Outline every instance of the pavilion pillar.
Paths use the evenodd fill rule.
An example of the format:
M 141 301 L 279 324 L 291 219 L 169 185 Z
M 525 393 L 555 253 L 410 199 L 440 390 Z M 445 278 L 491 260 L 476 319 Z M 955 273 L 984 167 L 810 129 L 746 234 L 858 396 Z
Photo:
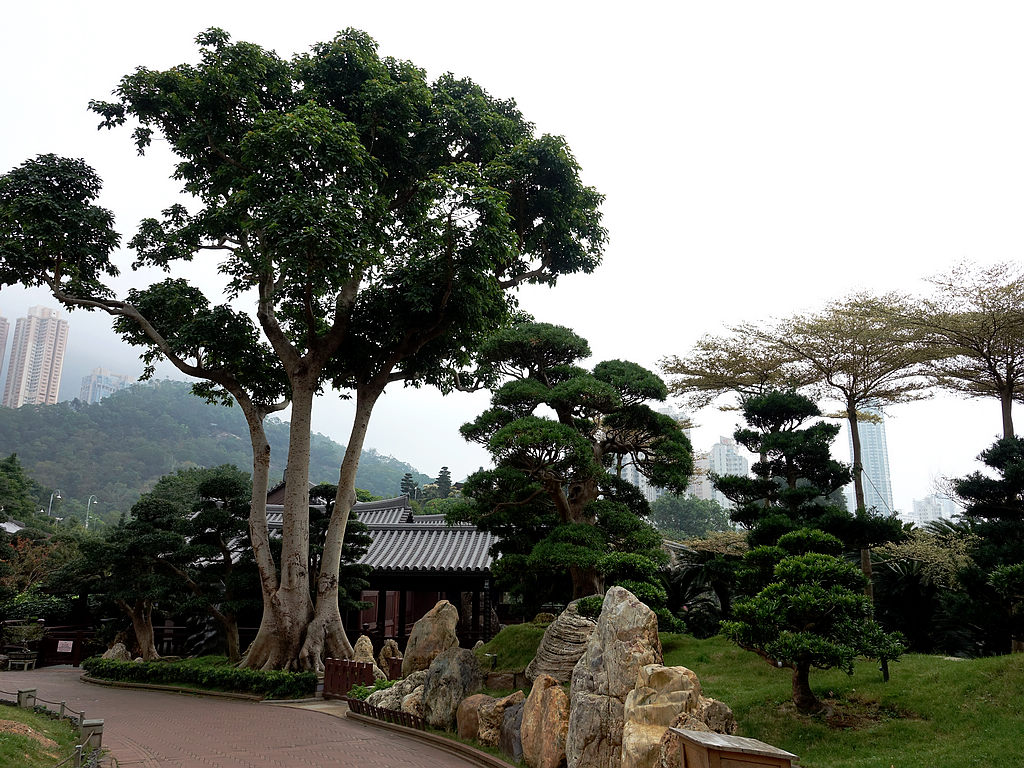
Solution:
M 396 640 L 404 654 L 406 631 L 406 615 L 408 595 L 406 589 L 401 589 L 399 593 L 398 618 L 396 632 Z

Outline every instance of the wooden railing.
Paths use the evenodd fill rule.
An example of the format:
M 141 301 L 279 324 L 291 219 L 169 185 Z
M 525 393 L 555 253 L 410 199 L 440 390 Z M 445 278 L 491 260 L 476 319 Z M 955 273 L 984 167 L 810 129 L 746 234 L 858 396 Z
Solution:
M 426 724 L 424 719 L 410 713 L 378 707 L 361 700 L 349 699 L 348 705 L 351 712 L 386 722 L 420 730 L 426 730 Z
M 330 658 L 325 661 L 325 667 L 323 697 L 329 699 L 348 699 L 347 695 L 353 686 L 357 685 L 374 686 L 373 665 L 369 663 Z

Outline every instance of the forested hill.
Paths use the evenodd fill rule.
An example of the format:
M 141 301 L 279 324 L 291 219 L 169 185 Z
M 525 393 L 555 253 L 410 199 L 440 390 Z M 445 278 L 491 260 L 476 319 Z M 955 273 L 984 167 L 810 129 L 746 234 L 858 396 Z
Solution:
M 158 478 L 179 468 L 233 464 L 251 473 L 251 446 L 244 418 L 239 408 L 207 404 L 191 394 L 188 383 L 165 380 L 137 386 L 111 395 L 98 404 L 86 405 L 74 400 L 51 406 L 25 406 L 18 409 L 0 408 L 0 457 L 16 453 L 26 473 L 47 488 L 59 488 L 65 499 L 85 501 L 93 493 L 105 509 L 128 511 L 143 490 L 148 490 Z M 398 495 L 403 474 L 411 471 L 419 483 L 430 480 L 404 462 L 369 451 L 364 451 L 357 476 L 357 486 L 382 496 Z M 336 483 L 344 447 L 322 435 L 311 436 L 310 481 Z M 287 459 L 288 425 L 271 417 L 265 426 L 271 447 L 271 484 L 281 481 Z

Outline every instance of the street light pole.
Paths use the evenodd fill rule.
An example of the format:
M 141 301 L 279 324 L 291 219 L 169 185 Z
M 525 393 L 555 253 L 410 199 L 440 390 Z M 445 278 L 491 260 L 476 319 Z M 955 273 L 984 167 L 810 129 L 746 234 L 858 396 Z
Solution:
M 51 493 L 49 504 L 47 512 L 47 516 L 50 517 L 51 516 L 53 500 L 56 498 L 61 501 L 62 497 L 59 489 L 55 489 L 55 491 Z
M 87 501 L 87 507 L 85 525 L 86 530 L 88 530 L 89 524 L 89 512 L 91 504 L 96 500 L 96 495 L 90 495 Z

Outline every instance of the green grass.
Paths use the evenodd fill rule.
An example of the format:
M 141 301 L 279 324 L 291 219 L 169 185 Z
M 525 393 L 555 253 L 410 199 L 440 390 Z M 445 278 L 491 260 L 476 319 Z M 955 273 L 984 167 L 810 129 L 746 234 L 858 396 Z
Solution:
M 835 718 L 801 716 L 791 708 L 791 671 L 771 667 L 759 658 L 718 637 L 705 640 L 667 634 L 662 636 L 666 664 L 687 666 L 696 673 L 706 694 L 729 704 L 739 720 L 741 735 L 757 738 L 798 755 L 804 768 L 968 768 L 972 766 L 1006 766 L 1020 764 L 1022 724 L 1024 720 L 1024 654 L 973 660 L 949 660 L 938 656 L 908 655 L 891 665 L 892 679 L 884 684 L 874 662 L 861 659 L 851 677 L 841 672 L 812 670 L 810 684 L 817 695 L 834 700 Z
M 491 670 L 491 659 L 484 654 L 488 653 L 497 654 L 493 671 L 523 671 L 533 658 L 545 630 L 546 626 L 530 623 L 509 625 L 504 628 L 489 642 L 475 651 L 483 670 Z
M 939 656 L 910 654 L 890 664 L 891 680 L 884 684 L 874 661 L 860 659 L 852 677 L 840 671 L 811 670 L 811 688 L 835 710 L 831 717 L 799 715 L 791 705 L 791 670 L 771 667 L 758 657 L 721 638 L 699 640 L 688 636 L 662 633 L 665 664 L 687 666 L 697 674 L 705 694 L 727 703 L 738 717 L 739 735 L 757 738 L 798 755 L 803 768 L 961 768 L 1021 765 L 1024 737 L 1024 654 L 969 660 L 952 660 Z M 507 627 L 481 650 L 496 654 L 498 670 L 521 670 L 528 664 L 542 635 L 544 627 L 528 624 Z
M 0 768 L 51 768 L 61 760 L 73 753 L 77 740 L 77 729 L 65 720 L 57 720 L 31 710 L 8 705 L 0 705 L 0 720 L 23 724 L 31 729 L 31 733 L 20 733 L 10 728 L 5 722 L 0 730 Z M 33 735 L 44 738 L 57 743 L 42 742 Z

